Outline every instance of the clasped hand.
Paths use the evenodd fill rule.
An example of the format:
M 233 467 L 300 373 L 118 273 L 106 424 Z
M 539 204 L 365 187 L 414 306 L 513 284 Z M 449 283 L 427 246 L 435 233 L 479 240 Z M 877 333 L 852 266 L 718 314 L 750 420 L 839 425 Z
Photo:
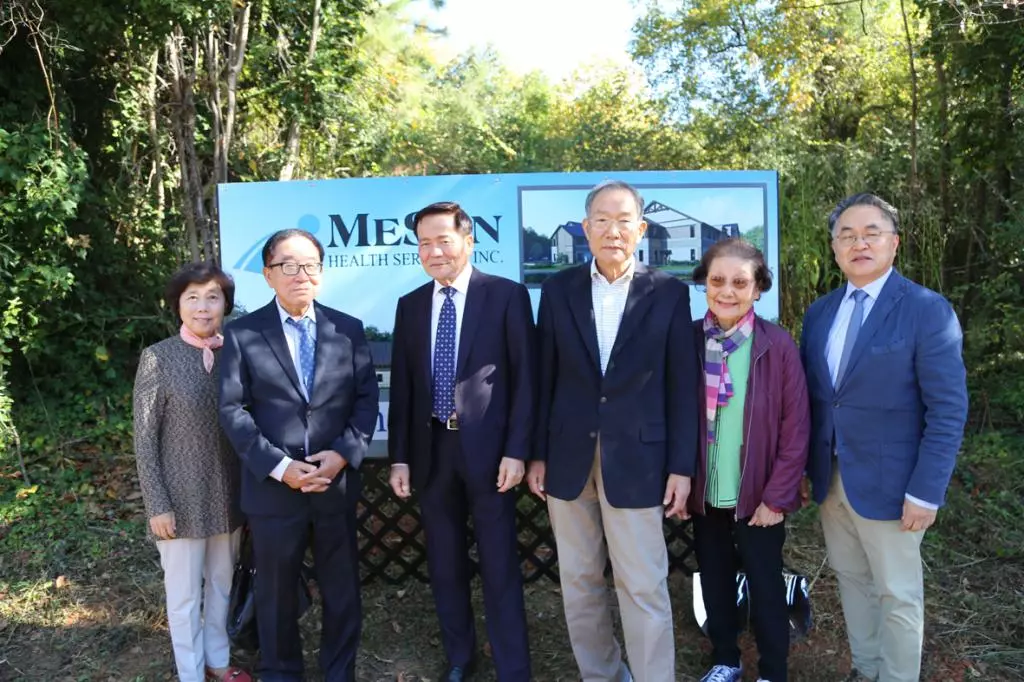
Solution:
M 332 450 L 325 450 L 306 457 L 305 461 L 297 460 L 290 462 L 282 477 L 282 481 L 291 488 L 299 490 L 304 493 L 320 493 L 325 491 L 336 477 L 347 465 L 347 460 L 337 452 Z

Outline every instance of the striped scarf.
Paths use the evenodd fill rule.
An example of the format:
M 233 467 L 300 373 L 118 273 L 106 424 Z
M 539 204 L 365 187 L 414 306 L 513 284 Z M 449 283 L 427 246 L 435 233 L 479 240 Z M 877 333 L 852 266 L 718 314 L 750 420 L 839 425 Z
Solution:
M 753 332 L 755 315 L 752 307 L 731 330 L 724 331 L 719 327 L 716 319 L 710 310 L 706 313 L 703 323 L 705 338 L 705 350 L 704 367 L 706 398 L 707 437 L 709 444 L 715 441 L 715 426 L 718 407 L 725 407 L 734 393 L 731 379 L 725 359 L 750 338 Z

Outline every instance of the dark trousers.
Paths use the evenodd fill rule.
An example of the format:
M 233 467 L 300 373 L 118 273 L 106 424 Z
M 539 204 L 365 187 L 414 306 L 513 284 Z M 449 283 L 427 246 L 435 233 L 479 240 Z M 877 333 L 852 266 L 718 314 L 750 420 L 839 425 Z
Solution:
M 433 429 L 432 457 L 433 467 L 428 481 L 418 495 L 427 549 L 428 569 L 445 651 L 450 665 L 465 667 L 476 654 L 476 637 L 470 585 L 472 573 L 468 552 L 468 518 L 472 517 L 479 558 L 488 633 L 498 680 L 502 682 L 527 682 L 531 676 L 521 572 L 519 560 L 515 516 L 515 492 L 497 493 L 496 478 L 485 481 L 469 481 L 466 476 L 465 457 L 473 454 L 462 452 L 458 431 L 448 431 L 438 422 Z
M 354 502 L 336 513 L 325 513 L 309 507 L 308 513 L 294 516 L 250 516 L 256 571 L 256 602 L 260 652 L 259 679 L 263 682 L 289 682 L 303 680 L 302 645 L 298 625 L 299 608 L 297 588 L 302 561 L 312 533 L 314 565 L 323 605 L 322 627 L 319 659 L 325 682 L 354 682 L 356 653 L 360 637 L 362 621 L 355 506 Z M 358 474 L 348 473 L 346 494 L 358 499 L 361 488 Z
M 735 667 L 740 666 L 740 653 L 737 643 L 739 616 L 736 601 L 736 572 L 741 569 L 747 574 L 751 618 L 758 648 L 760 677 L 771 682 L 786 682 L 789 644 L 789 624 L 783 576 L 782 551 L 785 540 L 785 522 L 769 527 L 753 527 L 748 525 L 750 518 L 734 520 L 734 510 L 706 507 L 706 515 L 694 514 L 694 537 L 702 591 L 708 619 L 708 633 L 713 645 L 713 663 Z

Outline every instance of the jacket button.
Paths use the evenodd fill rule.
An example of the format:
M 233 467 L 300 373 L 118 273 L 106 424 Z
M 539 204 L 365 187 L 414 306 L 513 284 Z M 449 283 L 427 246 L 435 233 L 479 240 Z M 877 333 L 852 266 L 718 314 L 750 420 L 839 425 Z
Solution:
M 607 398 L 606 396 L 602 396 L 600 399 L 600 402 L 603 403 L 607 403 Z
M 840 407 L 840 403 L 837 401 L 838 402 L 834 402 L 833 405 L 834 408 L 838 408 Z
M 596 432 L 592 431 L 589 433 L 589 437 L 593 439 L 594 438 L 596 438 L 597 434 Z

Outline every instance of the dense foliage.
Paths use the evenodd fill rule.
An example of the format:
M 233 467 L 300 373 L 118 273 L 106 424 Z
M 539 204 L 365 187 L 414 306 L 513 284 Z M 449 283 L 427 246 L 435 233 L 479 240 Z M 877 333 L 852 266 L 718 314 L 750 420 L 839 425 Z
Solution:
M 783 322 L 795 329 L 808 302 L 838 283 L 823 218 L 839 197 L 867 189 L 887 196 L 902 210 L 904 232 L 899 267 L 952 299 L 966 330 L 975 424 L 1018 428 L 1024 417 L 1024 184 L 1024 7 L 999 0 L 882 0 L 875 2 L 798 3 L 787 0 L 651 0 L 634 30 L 633 68 L 593 67 L 557 84 L 538 74 L 511 74 L 492 52 L 468 52 L 445 64 L 432 54 L 432 31 L 409 20 L 409 0 L 237 0 L 211 4 L 192 0 L 2 1 L 0 14 L 0 448 L 17 453 L 17 414 L 59 407 L 46 432 L 22 434 L 28 460 L 40 463 L 90 429 L 127 431 L 126 393 L 139 349 L 170 330 L 159 292 L 166 277 L 184 259 L 217 256 L 214 185 L 223 181 L 403 174 L 701 168 L 775 168 L 781 172 Z

